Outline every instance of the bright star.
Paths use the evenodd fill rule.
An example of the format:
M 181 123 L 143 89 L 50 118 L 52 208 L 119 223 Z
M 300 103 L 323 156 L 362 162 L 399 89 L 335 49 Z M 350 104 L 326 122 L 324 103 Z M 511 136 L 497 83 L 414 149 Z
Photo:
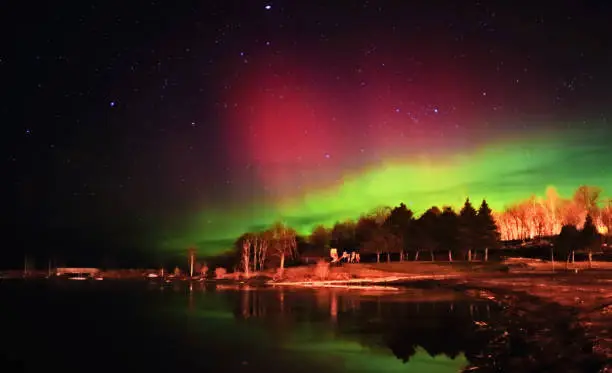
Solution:
M 265 5 L 264 9 L 265 8 L 267 10 L 271 10 L 271 5 Z

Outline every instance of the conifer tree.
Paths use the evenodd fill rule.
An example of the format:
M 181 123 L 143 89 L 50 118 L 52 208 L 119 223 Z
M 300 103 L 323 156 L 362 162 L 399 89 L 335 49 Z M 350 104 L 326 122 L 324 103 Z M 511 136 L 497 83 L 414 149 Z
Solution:
M 592 252 L 598 249 L 601 244 L 601 237 L 597 230 L 597 229 L 590 214 L 589 213 L 586 217 L 583 227 L 580 233 L 580 246 L 587 251 L 588 255 L 589 264 L 589 268 L 593 267 L 592 266 Z
M 463 252 L 467 251 L 468 262 L 472 260 L 472 251 L 477 243 L 477 234 L 476 229 L 478 221 L 477 220 L 477 213 L 470 201 L 469 198 L 467 198 L 459 214 L 459 237 L 460 247 Z
M 477 235 L 477 247 L 484 250 L 485 256 L 484 260 L 488 261 L 488 249 L 495 248 L 499 245 L 500 239 L 500 234 L 495 220 L 492 214 L 492 211 L 484 198 L 478 210 L 476 227 Z

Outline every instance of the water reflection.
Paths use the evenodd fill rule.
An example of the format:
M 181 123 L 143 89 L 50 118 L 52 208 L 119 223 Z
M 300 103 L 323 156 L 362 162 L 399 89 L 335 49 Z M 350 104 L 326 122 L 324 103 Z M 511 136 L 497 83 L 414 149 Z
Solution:
M 233 312 L 238 319 L 260 318 L 270 322 L 298 325 L 307 325 L 312 329 L 317 329 L 321 336 L 331 336 L 334 340 L 350 341 L 378 353 L 391 353 L 405 364 L 416 358 L 421 361 L 425 358 L 453 361 L 452 368 L 463 368 L 467 363 L 464 356 L 477 356 L 490 337 L 490 333 L 477 326 L 488 324 L 491 313 L 491 305 L 484 302 L 469 302 L 450 293 L 411 291 L 389 295 L 383 293 L 370 295 L 349 291 L 323 289 L 315 291 L 240 291 L 241 300 L 240 307 Z
M 363 292 L 340 290 L 253 289 L 246 287 L 209 286 L 203 283 L 148 284 L 151 291 L 143 291 L 142 283 L 130 282 L 66 283 L 34 282 L 3 283 L 0 294 L 0 328 L 3 338 L 0 360 L 7 358 L 25 367 L 13 371 L 44 371 L 86 365 L 88 371 L 108 372 L 113 370 L 146 371 L 279 372 L 453 372 L 477 367 L 479 372 L 596 372 L 602 363 L 591 354 L 592 344 L 585 340 L 574 315 L 559 306 L 531 307 L 527 313 L 519 307 L 503 308 L 491 303 L 475 301 L 450 292 L 410 289 L 400 292 Z M 530 306 L 536 305 L 537 300 L 520 298 Z
M 592 354 L 593 343 L 584 338 L 584 332 L 571 310 L 555 305 L 533 307 L 540 300 L 521 297 L 522 307 L 502 307 L 487 301 L 475 301 L 452 292 L 429 289 L 406 289 L 400 292 L 378 291 L 356 291 L 337 289 L 256 289 L 245 287 L 225 286 L 207 287 L 203 284 L 195 284 L 190 292 L 188 312 L 209 318 L 222 313 L 235 322 L 225 328 L 238 328 L 237 335 L 248 329 L 259 333 L 258 344 L 264 346 L 263 340 L 269 339 L 268 350 L 291 359 L 307 360 L 309 364 L 323 364 L 326 370 L 371 372 L 392 371 L 430 371 L 434 365 L 439 372 L 454 372 L 476 368 L 481 372 L 539 372 L 552 371 L 575 372 L 597 372 L 603 364 L 602 360 Z M 221 299 L 222 303 L 211 309 L 211 299 Z M 188 291 L 179 287 L 177 293 Z
M 268 331 L 274 331 L 283 350 L 301 353 L 308 359 L 324 361 L 331 365 L 332 355 L 346 371 L 378 372 L 387 371 L 422 371 L 453 372 L 478 368 L 478 372 L 542 372 L 546 371 L 583 372 L 597 372 L 603 362 L 591 354 L 592 344 L 582 337 L 583 333 L 573 315 L 556 306 L 527 314 L 515 308 L 502 307 L 488 301 L 480 301 L 439 290 L 407 289 L 401 292 L 364 292 L 335 289 L 305 290 L 279 289 L 258 290 L 248 289 L 225 289 L 225 297 L 233 309 L 233 315 L 241 324 L 258 325 Z M 241 302 L 233 300 L 237 293 Z

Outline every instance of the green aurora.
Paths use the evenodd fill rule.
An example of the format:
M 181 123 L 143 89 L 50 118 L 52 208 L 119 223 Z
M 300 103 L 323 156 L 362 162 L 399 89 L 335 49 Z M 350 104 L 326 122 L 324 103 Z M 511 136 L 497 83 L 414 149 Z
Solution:
M 244 232 L 261 230 L 278 219 L 297 229 L 301 234 L 308 234 L 315 225 L 322 224 L 329 226 L 338 221 L 357 218 L 361 214 L 379 206 L 394 206 L 404 201 L 417 214 L 434 205 L 459 207 L 468 195 L 474 202 L 486 199 L 495 211 L 533 195 L 543 195 L 547 186 L 554 186 L 562 196 L 570 196 L 579 185 L 595 185 L 603 188 L 606 193 L 612 190 L 612 149 L 609 145 L 610 131 L 588 132 L 573 130 L 560 134 L 541 133 L 528 140 L 506 138 L 498 143 L 481 146 L 476 149 L 438 156 L 427 154 L 400 159 L 390 159 L 378 165 L 365 167 L 360 172 L 342 173 L 341 181 L 335 184 L 309 190 L 299 195 L 264 204 L 252 204 L 241 209 L 203 208 L 200 212 L 187 217 L 182 229 L 164 232 L 157 242 L 158 248 L 164 251 L 183 251 L 190 246 L 195 246 L 203 254 L 213 255 L 227 250 L 235 239 Z
M 267 323 L 260 319 L 252 318 L 239 323 L 231 311 L 233 304 L 230 300 L 233 294 L 213 293 L 208 292 L 204 295 L 191 293 L 187 296 L 192 298 L 192 306 L 187 309 L 184 293 L 176 293 L 169 295 L 164 306 L 164 311 L 159 314 L 158 324 L 171 329 L 186 328 L 191 339 L 196 340 L 203 339 L 215 341 L 217 349 L 232 345 L 233 353 L 227 352 L 227 356 L 234 356 L 238 359 L 246 359 L 250 365 L 257 366 L 257 361 L 252 361 L 247 356 L 253 354 L 252 359 L 265 359 L 275 355 L 277 367 L 292 367 L 296 371 L 307 371 L 360 372 L 430 372 L 435 373 L 458 372 L 465 368 L 469 363 L 463 353 L 451 358 L 442 354 L 433 357 L 424 349 L 419 346 L 406 364 L 399 359 L 384 345 L 366 346 L 354 339 L 338 335 L 327 323 L 303 322 L 282 324 Z M 300 361 L 300 367 L 296 370 L 295 363 Z

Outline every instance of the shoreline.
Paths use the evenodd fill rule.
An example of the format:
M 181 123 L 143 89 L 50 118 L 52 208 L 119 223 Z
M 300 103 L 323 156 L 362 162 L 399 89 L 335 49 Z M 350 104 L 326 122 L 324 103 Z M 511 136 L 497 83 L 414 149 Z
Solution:
M 553 324 L 559 312 L 563 312 L 575 320 L 584 338 L 592 344 L 591 354 L 605 361 L 604 367 L 601 372 L 612 372 L 612 332 L 610 328 L 612 321 L 612 273 L 606 273 L 607 279 L 599 279 L 595 277 L 602 274 L 596 272 L 579 274 L 570 273 L 544 274 L 518 274 L 494 277 L 465 278 L 458 281 L 445 281 L 435 284 L 440 287 L 459 291 L 471 297 L 488 299 L 509 308 L 513 314 L 526 317 L 543 317 L 541 322 Z M 607 288 L 598 286 L 598 280 L 602 280 L 608 283 Z M 550 309 L 556 309 L 551 314 Z M 426 285 L 422 282 L 420 286 Z
M 227 286 L 242 288 L 265 288 L 286 287 L 316 289 L 321 288 L 332 288 L 361 291 L 401 291 L 405 287 L 422 288 L 438 288 L 456 291 L 473 298 L 486 299 L 506 308 L 510 318 L 521 318 L 529 321 L 534 325 L 550 325 L 550 329 L 558 328 L 559 320 L 565 320 L 573 325 L 566 330 L 596 359 L 601 359 L 606 367 L 601 372 L 612 372 L 612 272 L 606 268 L 585 269 L 580 271 L 567 270 L 560 268 L 554 273 L 542 263 L 535 269 L 525 265 L 501 267 L 498 263 L 422 263 L 406 262 L 400 263 L 360 264 L 329 268 L 330 272 L 326 279 L 316 279 L 316 266 L 286 268 L 282 281 L 275 281 L 273 272 L 256 273 L 247 279 L 232 274 L 220 279 L 202 279 L 174 278 L 168 283 L 185 283 L 198 282 L 222 287 Z M 133 280 L 137 279 L 146 282 L 167 283 L 163 278 L 146 278 L 139 275 L 122 278 L 108 277 L 109 281 Z

